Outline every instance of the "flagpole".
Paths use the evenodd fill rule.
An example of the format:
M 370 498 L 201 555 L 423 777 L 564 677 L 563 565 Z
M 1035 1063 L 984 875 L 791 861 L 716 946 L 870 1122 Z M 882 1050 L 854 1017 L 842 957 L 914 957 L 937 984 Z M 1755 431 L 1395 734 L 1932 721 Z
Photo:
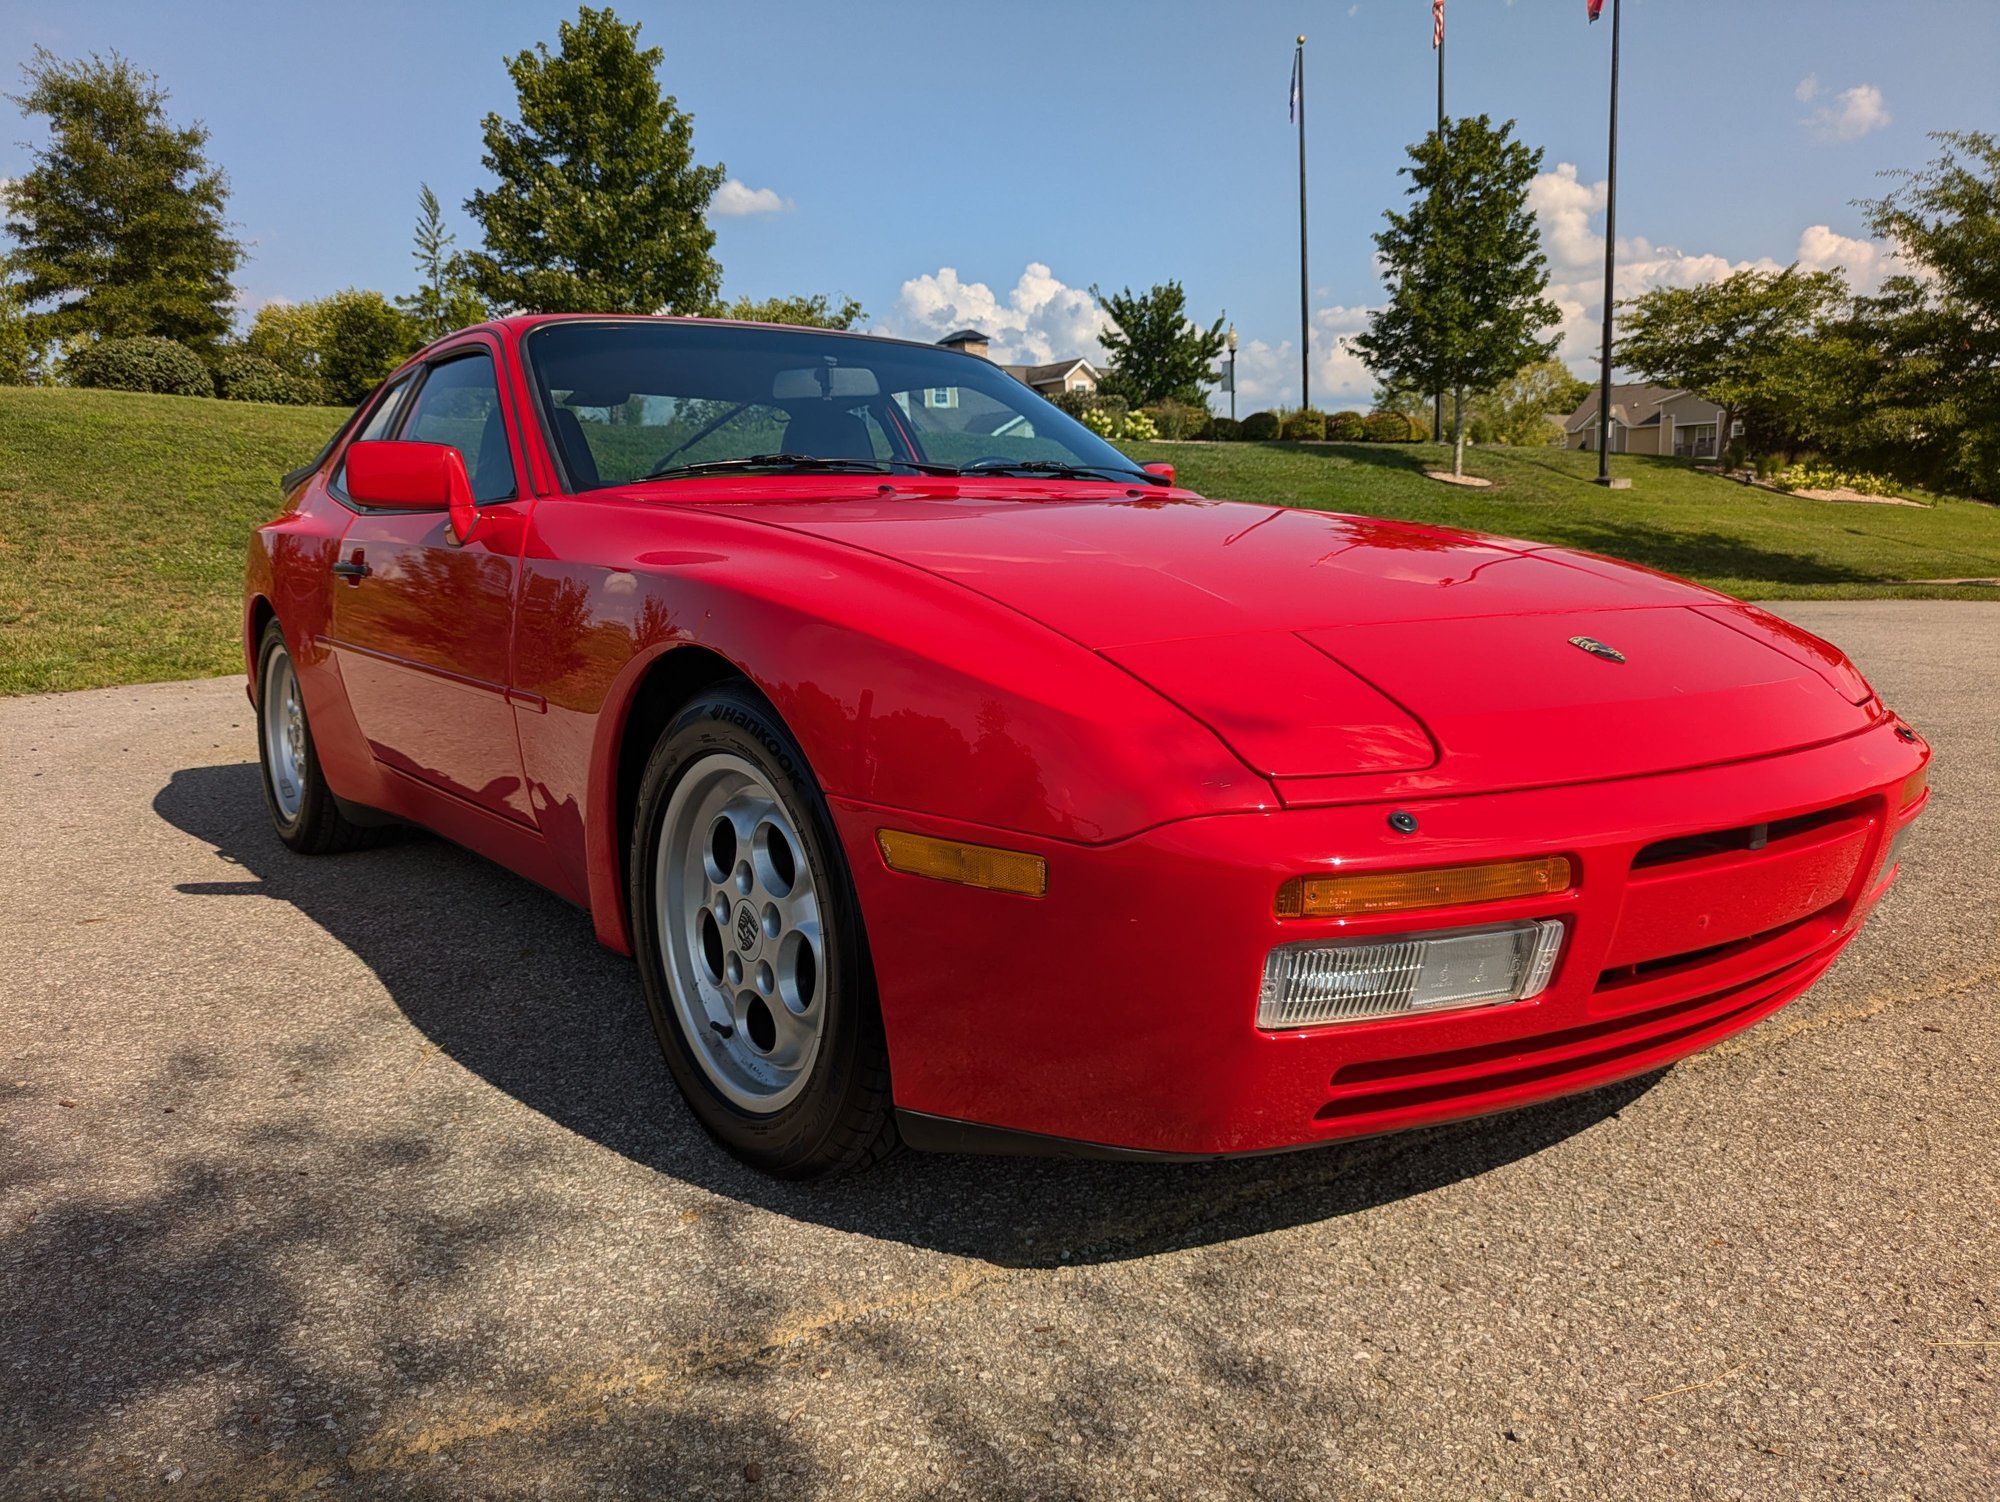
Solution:
M 1436 37 L 1437 67 L 1437 127 L 1441 155 L 1445 149 L 1445 51 L 1443 11 L 1439 8 Z M 1444 441 L 1444 409 L 1443 394 L 1441 390 L 1434 394 L 1434 441 Z
M 1310 408 L 1309 377 L 1310 320 L 1307 257 L 1307 200 L 1305 146 L 1305 96 L 1303 50 L 1306 38 L 1301 34 L 1297 40 L 1296 64 L 1297 74 L 1297 106 L 1296 110 L 1298 134 L 1300 253 L 1302 408 Z
M 1612 420 L 1611 409 L 1616 246 L 1615 223 L 1616 198 L 1619 50 L 1621 8 L 1618 0 L 1611 0 L 1612 26 L 1607 183 L 1605 279 L 1604 286 L 1598 436 L 1599 464 L 1596 483 L 1613 486 L 1609 465 Z

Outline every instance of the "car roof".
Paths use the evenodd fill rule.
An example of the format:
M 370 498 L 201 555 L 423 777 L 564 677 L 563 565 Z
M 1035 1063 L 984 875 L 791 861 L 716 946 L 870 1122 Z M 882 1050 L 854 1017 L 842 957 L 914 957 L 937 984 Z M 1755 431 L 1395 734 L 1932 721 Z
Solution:
M 780 329 L 792 332 L 805 332 L 843 338 L 862 339 L 953 354 L 964 353 L 934 342 L 852 330 L 829 329 L 817 326 L 773 323 L 692 315 L 566 312 L 554 313 L 514 314 L 490 320 L 479 326 L 504 330 L 517 337 L 536 327 L 571 322 L 685 324 L 752 329 Z

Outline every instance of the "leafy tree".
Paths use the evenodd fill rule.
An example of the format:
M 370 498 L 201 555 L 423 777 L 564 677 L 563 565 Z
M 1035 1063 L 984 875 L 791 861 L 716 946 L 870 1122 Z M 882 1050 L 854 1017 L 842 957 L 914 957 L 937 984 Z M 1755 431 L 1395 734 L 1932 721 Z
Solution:
M 1546 295 L 1548 270 L 1526 197 L 1543 155 L 1512 138 L 1513 121 L 1495 127 L 1486 115 L 1451 120 L 1409 150 L 1407 209 L 1385 213 L 1388 228 L 1374 236 L 1386 270 L 1390 298 L 1353 345 L 1377 376 L 1395 387 L 1453 393 L 1453 474 L 1462 473 L 1466 393 L 1498 385 L 1553 352 L 1554 340 L 1539 337 L 1561 317 Z
M 656 312 L 705 310 L 715 303 L 721 278 L 705 213 L 725 169 L 693 163 L 692 118 L 660 91 L 656 73 L 664 52 L 637 47 L 638 25 L 621 23 L 611 10 L 584 7 L 574 23 L 561 23 L 558 54 L 539 43 L 507 63 L 518 94 L 519 122 L 485 116 L 483 165 L 499 179 L 495 189 L 475 192 L 465 205 L 484 230 L 485 248 L 466 257 L 472 281 L 490 305 L 524 311 Z
M 416 322 L 375 290 L 347 289 L 323 299 L 294 304 L 268 304 L 259 310 L 242 344 L 245 352 L 271 362 L 289 376 L 317 383 L 326 401 L 342 405 L 357 404 L 397 366 L 426 341 Z
M 1100 335 L 1111 364 L 1105 388 L 1124 397 L 1132 407 L 1146 406 L 1170 399 L 1206 409 L 1203 385 L 1213 380 L 1212 365 L 1223 351 L 1225 314 L 1205 330 L 1188 319 L 1185 292 L 1177 281 L 1168 281 L 1136 296 L 1129 287 L 1107 297 L 1095 284 L 1090 293 L 1104 309 L 1113 324 Z
M 2000 499 L 2000 137 L 1975 131 L 1934 134 L 1944 151 L 1922 169 L 1904 173 L 1896 190 L 1868 204 L 1873 232 L 1893 241 L 1912 272 L 1890 278 L 1876 298 L 1861 300 L 1855 320 L 1821 354 L 1830 359 L 1849 351 L 1848 371 L 1866 363 L 1872 376 L 1866 436 L 1886 450 L 1901 449 L 1906 470 L 1913 461 L 1937 482 Z
M 1718 432 L 1730 435 L 1738 418 L 1754 414 L 1767 430 L 1783 427 L 1806 407 L 1817 359 L 1812 346 L 1822 325 L 1847 299 L 1846 283 L 1836 271 L 1803 272 L 1795 264 L 1777 272 L 1746 268 L 1718 282 L 1687 288 L 1661 287 L 1620 303 L 1623 313 L 1616 353 L 1619 364 L 1649 380 L 1687 389 L 1722 409 Z
M 11 283 L 0 279 L 0 385 L 26 385 L 35 383 L 37 373 L 36 342 L 31 332 L 27 316 L 17 292 Z
M 452 250 L 456 238 L 445 227 L 439 201 L 427 183 L 420 183 L 419 213 L 414 232 L 413 257 L 421 275 L 416 293 L 396 298 L 397 305 L 409 315 L 426 342 L 486 319 L 488 310 L 469 278 L 465 256 Z
M 837 305 L 825 294 L 772 297 L 755 301 L 744 295 L 719 310 L 719 316 L 741 321 L 851 330 L 866 317 L 863 307 L 858 300 L 842 295 Z
M 1592 391 L 1590 383 L 1573 375 L 1561 361 L 1551 358 L 1524 367 L 1506 381 L 1472 398 L 1472 427 L 1477 440 L 1519 446 L 1543 446 L 1560 439 L 1560 431 L 1547 420 L 1552 416 L 1568 417 Z
M 40 47 L 22 70 L 28 92 L 11 98 L 27 116 L 47 116 L 51 138 L 33 151 L 30 171 L 8 186 L 5 227 L 16 243 L 5 259 L 31 312 L 31 336 L 37 344 L 78 335 L 106 337 L 160 336 L 200 349 L 211 349 L 231 327 L 232 274 L 244 258 L 241 245 L 226 232 L 226 177 L 203 155 L 209 132 L 200 123 L 176 128 L 165 116 L 166 93 L 153 75 L 140 71 L 118 54 L 68 63 Z

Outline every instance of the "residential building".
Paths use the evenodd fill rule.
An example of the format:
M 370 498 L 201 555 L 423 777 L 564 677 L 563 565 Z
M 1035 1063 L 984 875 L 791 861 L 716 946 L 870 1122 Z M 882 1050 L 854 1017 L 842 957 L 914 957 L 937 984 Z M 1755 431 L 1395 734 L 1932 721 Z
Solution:
M 1647 383 L 1613 384 L 1611 412 L 1611 452 L 1715 459 L 1722 414 L 1720 407 L 1684 390 Z M 1596 387 L 1565 423 L 1565 446 L 1591 451 L 1597 447 L 1599 391 Z M 1729 436 L 1741 437 L 1742 423 L 1737 419 Z
M 1070 390 L 1093 392 L 1101 385 L 1101 376 L 1088 360 L 1079 357 L 1040 364 L 1002 364 L 1000 368 L 1046 398 Z M 990 338 L 981 331 L 963 328 L 938 341 L 942 346 L 990 360 Z

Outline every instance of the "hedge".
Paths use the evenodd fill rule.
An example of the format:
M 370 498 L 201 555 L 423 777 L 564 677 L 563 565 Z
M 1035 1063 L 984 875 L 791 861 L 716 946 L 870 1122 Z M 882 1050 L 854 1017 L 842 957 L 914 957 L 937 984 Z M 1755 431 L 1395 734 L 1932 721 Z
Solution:
M 216 366 L 215 379 L 216 392 L 226 400 L 258 402 L 293 405 L 319 404 L 324 398 L 315 381 L 287 373 L 273 361 L 252 355 L 238 353 L 227 356 Z
M 1405 414 L 1390 410 L 1380 410 L 1369 414 L 1365 420 L 1366 436 L 1369 442 L 1413 442 L 1420 441 L 1416 426 Z
M 1342 442 L 1362 442 L 1368 437 L 1365 419 L 1360 413 L 1350 410 L 1343 410 L 1334 413 L 1327 419 L 1326 434 L 1329 439 Z
M 1240 435 L 1245 441 L 1269 441 L 1280 437 L 1280 420 L 1273 411 L 1261 411 L 1251 414 L 1242 420 Z
M 192 349 L 164 337 L 145 336 L 98 340 L 68 359 L 63 371 L 70 384 L 83 387 L 176 395 L 212 397 L 216 389 L 207 367 Z
M 1327 437 L 1325 415 L 1317 410 L 1306 408 L 1290 413 L 1283 421 L 1281 435 L 1286 441 L 1322 441 Z

